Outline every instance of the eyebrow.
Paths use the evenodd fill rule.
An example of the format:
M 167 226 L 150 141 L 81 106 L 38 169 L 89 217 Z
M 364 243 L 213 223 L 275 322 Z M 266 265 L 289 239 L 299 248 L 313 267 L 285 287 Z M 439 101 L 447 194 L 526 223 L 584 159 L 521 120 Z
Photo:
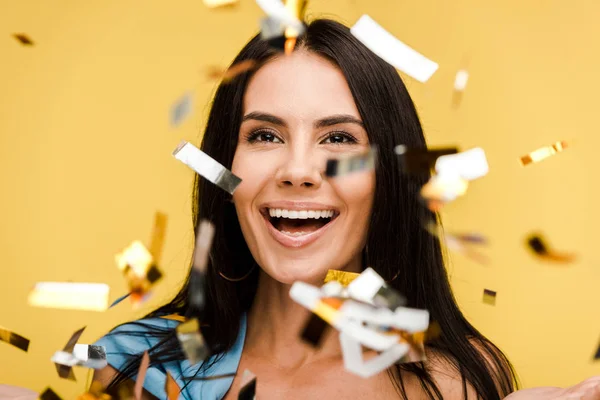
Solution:
M 337 125 L 337 124 L 348 123 L 356 124 L 364 128 L 364 124 L 361 120 L 351 115 L 345 114 L 337 114 L 320 119 L 314 122 L 314 126 L 316 129 L 326 127 Z M 286 122 L 281 118 L 274 115 L 262 112 L 252 112 L 243 116 L 242 122 L 249 120 L 253 120 L 266 122 L 283 127 L 287 127 Z

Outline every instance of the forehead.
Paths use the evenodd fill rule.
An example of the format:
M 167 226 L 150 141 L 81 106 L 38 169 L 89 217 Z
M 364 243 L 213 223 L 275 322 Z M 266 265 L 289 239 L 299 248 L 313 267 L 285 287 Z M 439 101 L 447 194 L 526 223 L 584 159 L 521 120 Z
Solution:
M 302 50 L 287 56 L 279 56 L 270 61 L 257 71 L 250 81 L 244 97 L 244 113 L 259 111 L 267 112 L 282 116 L 316 119 L 333 114 L 348 114 L 360 117 L 350 90 L 345 78 L 341 71 L 331 62 L 313 53 Z

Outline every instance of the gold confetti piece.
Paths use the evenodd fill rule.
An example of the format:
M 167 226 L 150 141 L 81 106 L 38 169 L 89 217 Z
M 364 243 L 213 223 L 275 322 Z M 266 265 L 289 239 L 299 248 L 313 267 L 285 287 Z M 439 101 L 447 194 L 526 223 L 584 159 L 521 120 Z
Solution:
M 191 366 L 207 358 L 211 354 L 201 334 L 199 327 L 198 319 L 194 318 L 177 326 L 176 330 L 177 332 L 177 336 L 183 351 Z
M 441 328 L 438 322 L 434 321 L 429 324 L 427 331 L 425 333 L 425 342 L 428 342 L 436 339 L 441 336 Z
M 232 195 L 242 180 L 221 164 L 189 142 L 182 140 L 173 152 L 174 157 L 185 164 L 204 178 Z
M 165 386 L 165 391 L 167 395 L 167 400 L 178 400 L 180 389 L 176 381 L 167 370 L 167 374 Z
M 11 331 L 7 329 L 0 326 L 0 341 L 3 341 L 23 351 L 27 352 L 30 342 L 30 340 Z
M 351 282 L 361 274 L 355 273 L 338 270 L 328 270 L 327 274 L 324 280 L 324 283 L 329 283 L 327 282 L 335 281 L 339 282 L 342 286 L 346 287 Z
M 531 152 L 526 155 L 521 157 L 520 161 L 522 166 L 525 166 L 530 164 L 539 162 L 551 156 L 563 151 L 564 149 L 568 148 L 568 143 L 565 141 L 558 141 L 551 145 L 543 147 Z
M 328 159 L 326 163 L 325 175 L 328 177 L 337 177 L 349 174 L 351 173 L 367 171 L 375 168 L 377 156 L 377 151 L 376 147 L 372 146 L 367 153 L 361 154 L 357 154 L 334 159 Z
M 137 306 L 146 299 L 152 285 L 162 277 L 162 274 L 156 265 L 152 255 L 140 241 L 134 241 L 131 245 L 115 256 L 117 267 L 121 270 L 125 277 L 129 287 L 130 296 L 134 305 Z M 123 300 L 118 299 L 111 307 Z
M 185 317 L 177 314 L 171 314 L 169 315 L 160 317 L 160 318 L 177 321 L 182 322 L 186 321 Z
M 239 4 L 239 0 L 203 0 L 204 4 L 208 7 L 211 8 L 226 7 L 230 7 Z
M 365 13 L 356 23 L 351 29 L 351 33 L 360 41 L 374 53 L 385 61 L 408 75 L 421 82 L 426 82 L 438 68 L 438 64 L 430 60 L 396 38 Z
M 454 85 L 454 89 L 457 91 L 464 91 L 466 87 L 468 81 L 469 75 L 467 71 L 463 69 L 462 69 L 457 72 L 455 79 Z
M 322 342 L 323 337 L 329 328 L 329 324 L 324 320 L 317 315 L 312 312 L 307 320 L 304 327 L 301 332 L 300 336 L 303 341 L 315 348 L 319 348 Z
M 496 303 L 496 297 L 497 293 L 494 291 L 488 289 L 484 289 L 483 296 L 483 302 L 490 305 L 494 306 Z
M 30 293 L 28 299 L 29 305 L 39 307 L 65 309 L 97 311 L 104 311 L 108 308 L 109 292 L 109 286 L 105 284 L 95 283 L 48 282 L 41 282 L 36 284 L 34 288 Z
M 455 147 L 433 149 L 421 148 L 409 148 L 404 145 L 397 145 L 394 150 L 399 156 L 403 171 L 407 173 L 429 173 L 435 166 L 438 158 L 442 156 L 458 153 L 458 149 Z
M 39 399 L 42 400 L 62 400 L 62 398 L 55 393 L 52 389 L 48 387 L 42 394 L 41 393 Z
M 307 4 L 307 0 L 285 0 L 285 6 L 288 11 L 300 21 L 304 20 L 305 13 Z M 288 39 L 292 38 L 296 38 L 302 33 L 293 27 L 288 27 L 285 31 L 285 37 Z M 293 51 L 293 45 L 291 49 Z M 294 43 L 295 46 L 295 40 Z
M 23 33 L 19 34 L 13 34 L 13 37 L 19 41 L 22 45 L 27 46 L 33 46 L 34 44 L 32 40 L 25 34 L 21 34 Z
M 58 374 L 60 378 L 69 380 L 76 381 L 72 366 L 64 365 L 54 362 Z M 62 351 L 66 353 L 73 353 L 77 342 L 81 336 L 86 327 L 84 327 L 74 332 L 65 346 Z
M 428 182 L 421 188 L 420 193 L 421 198 L 425 201 L 428 207 L 432 211 L 437 212 L 446 204 L 465 194 L 468 187 L 468 182 L 459 176 L 450 174 L 446 174 L 442 175 L 433 175 Z
M 240 384 L 240 390 L 238 396 L 238 400 L 254 400 L 256 393 L 256 377 L 250 370 L 246 369 L 243 374 Z
M 215 66 L 208 67 L 207 74 L 207 78 L 214 80 L 222 80 L 223 83 L 228 83 L 238 76 L 253 69 L 256 65 L 256 60 L 244 60 L 225 69 Z
M 156 262 L 161 259 L 166 234 L 167 218 L 166 214 L 159 212 L 155 212 L 155 221 L 149 250 L 153 257 Z
M 147 351 L 145 351 L 141 360 L 136 379 L 134 391 L 135 397 L 136 400 L 142 400 L 143 387 L 146 375 L 150 362 L 150 358 Z
M 290 37 L 285 40 L 284 49 L 284 51 L 286 55 L 290 55 L 292 54 L 296 44 L 297 39 L 294 37 Z
M 561 263 L 569 263 L 575 261 L 576 258 L 574 254 L 570 253 L 559 252 L 554 250 L 548 245 L 546 241 L 541 234 L 531 234 L 527 239 L 527 245 L 533 252 L 537 257 L 547 261 L 551 261 Z
M 111 396 L 105 393 L 105 388 L 103 384 L 98 381 L 93 381 L 91 384 L 89 389 L 83 394 L 78 396 L 76 400 L 111 400 L 112 398 Z
M 276 21 L 281 25 L 287 28 L 292 28 L 295 30 L 296 36 L 302 34 L 304 31 L 304 27 L 302 23 L 293 12 L 289 9 L 279 0 L 256 0 L 257 5 L 260 7 L 271 20 Z

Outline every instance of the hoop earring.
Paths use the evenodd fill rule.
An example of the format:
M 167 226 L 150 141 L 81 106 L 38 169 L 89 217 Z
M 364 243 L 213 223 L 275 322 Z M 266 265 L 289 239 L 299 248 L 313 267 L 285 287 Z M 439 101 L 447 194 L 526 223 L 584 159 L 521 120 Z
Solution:
M 239 282 L 244 280 L 249 277 L 252 272 L 256 269 L 256 263 L 245 275 L 239 278 L 230 278 L 226 276 L 220 271 L 218 271 L 219 275 L 224 279 L 230 282 Z

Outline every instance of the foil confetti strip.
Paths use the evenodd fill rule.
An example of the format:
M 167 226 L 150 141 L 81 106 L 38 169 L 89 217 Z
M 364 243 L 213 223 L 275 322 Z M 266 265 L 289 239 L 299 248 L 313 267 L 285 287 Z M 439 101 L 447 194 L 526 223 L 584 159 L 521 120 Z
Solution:
M 528 236 L 527 241 L 528 246 L 537 257 L 543 260 L 547 261 L 551 261 L 559 263 L 570 263 L 576 260 L 575 254 L 560 252 L 552 249 L 547 243 L 546 239 L 540 234 L 536 233 Z
M 28 296 L 28 305 L 39 307 L 76 310 L 99 311 L 103 311 L 107 310 L 110 289 L 108 285 L 99 283 L 82 283 L 60 282 L 38 282 Z
M 494 291 L 488 289 L 484 289 L 483 296 L 483 302 L 486 304 L 492 305 L 492 306 L 496 304 L 496 299 L 497 293 Z
M 374 53 L 385 61 L 406 74 L 421 82 L 426 82 L 438 68 L 438 64 L 432 61 L 402 42 L 391 34 L 376 22 L 372 18 L 365 14 L 359 18 L 355 25 L 351 29 L 351 33 L 368 48 Z
M 554 144 L 540 148 L 529 153 L 521 157 L 520 160 L 521 165 L 524 166 L 542 161 L 554 155 L 563 151 L 568 147 L 568 143 L 565 141 L 558 141 L 554 143 Z
M 174 157 L 188 166 L 201 176 L 229 193 L 233 194 L 235 190 L 241 182 L 241 179 L 235 175 L 225 167 L 189 142 L 182 141 L 173 152 Z
M 399 145 L 394 148 L 395 153 L 399 156 L 403 172 L 408 173 L 429 173 L 434 168 L 439 157 L 458 153 L 458 149 L 454 147 L 432 149 L 422 148 L 409 148 L 404 145 Z
M 115 300 L 108 308 L 112 308 L 120 303 L 124 300 L 131 296 L 131 293 L 126 293 L 128 294 L 123 295 Z
M 355 279 L 361 274 L 355 273 L 338 270 L 328 270 L 327 274 L 324 280 L 324 283 L 328 283 L 332 281 L 338 281 L 342 286 L 346 287 Z
M 470 181 L 483 177 L 489 172 L 489 167 L 485 153 L 482 148 L 474 148 L 469 150 L 454 154 L 439 156 L 435 163 L 435 170 L 438 175 L 459 175 L 462 179 Z
M 13 37 L 17 40 L 24 46 L 33 46 L 34 44 L 32 40 L 25 34 L 21 33 L 17 34 L 13 34 Z
M 58 395 L 49 387 L 48 386 L 40 395 L 39 399 L 42 400 L 62 400 L 62 398 Z
M 250 371 L 246 369 L 243 374 L 240 383 L 240 390 L 238 396 L 238 400 L 254 400 L 256 395 L 256 388 L 257 380 L 255 375 Z
M 284 5 L 288 10 L 296 19 L 300 21 L 304 21 L 305 17 L 305 13 L 307 4 L 307 0 L 286 0 Z M 288 27 L 285 31 L 285 37 L 289 39 L 295 39 L 303 33 L 292 27 Z
M 190 115 L 193 110 L 194 98 L 194 93 L 190 91 L 182 95 L 171 107 L 169 120 L 170 126 L 174 128 L 178 126 Z
M 303 341 L 316 349 L 320 347 L 325 334 L 329 328 L 329 324 L 324 320 L 317 315 L 312 312 L 309 318 L 308 318 L 304 327 L 301 332 L 300 336 Z
M 279 22 L 281 24 L 286 27 L 295 29 L 298 35 L 302 34 L 304 31 L 304 27 L 301 21 L 279 0 L 256 0 L 256 3 L 268 17 Z
M 207 73 L 208 78 L 214 80 L 220 80 L 224 83 L 228 83 L 235 79 L 238 76 L 255 68 L 257 64 L 255 60 L 244 60 L 236 64 L 232 65 L 226 69 L 221 68 L 217 66 L 212 66 L 208 68 Z
M 427 183 L 421 188 L 420 193 L 421 198 L 424 200 L 430 210 L 436 212 L 440 210 L 442 206 L 465 194 L 468 187 L 468 182 L 459 176 L 451 174 L 445 174 L 441 175 L 433 175 Z
M 194 255 L 193 268 L 190 274 L 190 279 L 188 295 L 189 305 L 194 312 L 201 313 L 204 308 L 205 302 L 205 278 L 209 257 L 209 253 L 212 243 L 215 229 L 213 224 L 206 220 L 200 222 L 196 236 L 196 244 L 194 250 Z
M 190 365 L 194 365 L 206 358 L 211 354 L 201 334 L 198 319 L 193 318 L 177 326 L 176 330 L 178 339 L 182 349 L 187 359 L 190 363 Z
M 157 263 L 161 258 L 162 254 L 166 235 L 167 221 L 167 215 L 161 212 L 155 212 L 155 220 L 150 243 L 149 251 L 153 258 Z
M 146 376 L 146 374 L 150 364 L 150 359 L 149 355 L 147 351 L 145 351 L 142 357 L 138 371 L 135 383 L 134 390 L 135 400 L 141 400 L 143 392 L 143 387 Z
M 458 252 L 475 261 L 482 264 L 486 264 L 489 263 L 489 259 L 484 255 L 474 250 L 469 246 L 474 245 L 484 245 L 488 244 L 488 240 L 483 235 L 476 233 L 457 233 L 443 232 L 435 221 L 429 221 L 423 226 L 427 231 L 441 241 L 445 241 L 447 247 L 452 250 Z
M 165 391 L 167 395 L 167 400 L 178 400 L 180 392 L 181 391 L 176 381 L 168 371 L 167 370 L 165 386 Z
M 462 101 L 463 95 L 466 88 L 467 82 L 468 82 L 469 74 L 466 69 L 459 69 L 456 74 L 454 84 L 454 89 L 452 95 L 452 105 L 455 109 L 459 107 Z
M 229 7 L 239 4 L 239 0 L 203 0 L 203 2 L 206 6 L 210 8 Z
M 69 380 L 76 381 L 72 366 L 68 365 L 64 365 L 54 362 L 58 374 L 60 378 Z M 74 332 L 71 336 L 69 340 L 63 349 L 62 352 L 70 354 L 74 353 L 75 346 L 82 334 L 86 327 L 84 327 Z
M 0 341 L 3 341 L 27 353 L 29 346 L 30 340 L 7 329 L 0 326 Z
M 325 176 L 330 177 L 338 177 L 353 173 L 368 171 L 374 169 L 375 167 L 377 156 L 377 148 L 373 147 L 366 153 L 348 156 L 341 158 L 326 160 Z

